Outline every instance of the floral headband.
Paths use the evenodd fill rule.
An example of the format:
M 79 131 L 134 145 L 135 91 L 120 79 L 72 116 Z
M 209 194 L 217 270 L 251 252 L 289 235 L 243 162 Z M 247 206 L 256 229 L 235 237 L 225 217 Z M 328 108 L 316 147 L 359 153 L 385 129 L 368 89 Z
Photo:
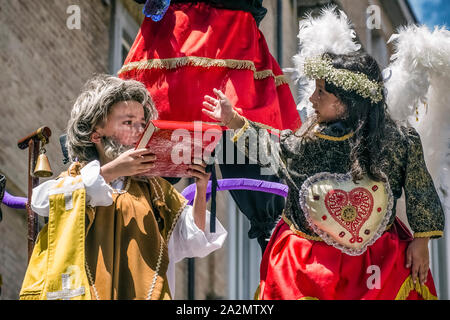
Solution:
M 355 72 L 344 69 L 338 69 L 333 66 L 330 58 L 328 57 L 322 58 L 321 56 L 307 59 L 304 66 L 304 72 L 307 77 L 311 79 L 323 79 L 347 91 L 353 91 L 355 92 L 364 98 L 370 99 L 372 103 L 377 103 L 381 101 L 383 97 L 383 85 L 375 81 L 370 80 L 365 74 L 359 72 Z

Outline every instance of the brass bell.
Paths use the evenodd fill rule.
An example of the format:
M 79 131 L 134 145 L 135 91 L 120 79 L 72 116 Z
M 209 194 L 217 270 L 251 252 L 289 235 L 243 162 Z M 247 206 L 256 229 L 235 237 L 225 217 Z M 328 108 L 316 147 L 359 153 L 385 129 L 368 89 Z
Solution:
M 45 154 L 46 150 L 42 148 L 37 160 L 35 168 L 33 174 L 35 177 L 44 178 L 50 177 L 53 175 L 48 158 Z

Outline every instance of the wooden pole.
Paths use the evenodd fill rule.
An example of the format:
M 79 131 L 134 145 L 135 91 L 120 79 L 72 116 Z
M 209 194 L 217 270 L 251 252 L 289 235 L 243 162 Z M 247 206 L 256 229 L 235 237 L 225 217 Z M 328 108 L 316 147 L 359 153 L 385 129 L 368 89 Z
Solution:
M 49 138 L 51 135 L 51 130 L 47 127 L 43 127 L 22 139 L 18 142 L 18 146 L 20 149 L 24 149 L 28 148 L 28 199 L 26 208 L 27 210 L 27 226 L 28 256 L 28 262 L 30 259 L 33 251 L 39 228 L 38 216 L 32 211 L 30 203 L 31 203 L 32 192 L 33 188 L 39 185 L 39 178 L 34 176 L 33 173 L 39 153 L 40 147 L 40 143 L 43 141 L 48 142 Z
M 28 262 L 31 257 L 34 248 L 34 244 L 37 237 L 38 231 L 38 218 L 36 214 L 32 211 L 30 203 L 31 203 L 32 192 L 33 188 L 39 185 L 39 178 L 33 176 L 33 171 L 36 164 L 38 153 L 39 155 L 39 142 L 34 139 L 30 139 L 29 141 L 28 154 L 29 152 L 28 175 L 28 190 L 27 213 L 28 235 L 27 234 L 28 244 Z

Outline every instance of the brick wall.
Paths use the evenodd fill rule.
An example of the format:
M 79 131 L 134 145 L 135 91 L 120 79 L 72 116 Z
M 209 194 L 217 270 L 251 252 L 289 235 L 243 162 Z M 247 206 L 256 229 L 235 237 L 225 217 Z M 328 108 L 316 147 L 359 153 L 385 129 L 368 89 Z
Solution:
M 14 195 L 26 196 L 27 180 L 28 151 L 17 148 L 17 141 L 42 126 L 49 126 L 53 133 L 46 151 L 55 174 L 63 169 L 58 138 L 65 129 L 71 105 L 78 94 L 83 83 L 95 73 L 108 72 L 109 30 L 110 7 L 103 5 L 101 0 L 35 0 L 0 0 L 0 95 L 1 99 L 0 136 L 0 171 L 8 178 L 7 190 Z M 3 279 L 2 293 L 0 299 L 17 299 L 27 263 L 26 219 L 24 211 L 9 210 L 3 206 L 4 219 L 0 224 L 0 273 Z M 81 10 L 81 30 L 69 30 L 66 25 L 66 20 L 70 15 L 65 12 L 70 5 L 78 5 Z

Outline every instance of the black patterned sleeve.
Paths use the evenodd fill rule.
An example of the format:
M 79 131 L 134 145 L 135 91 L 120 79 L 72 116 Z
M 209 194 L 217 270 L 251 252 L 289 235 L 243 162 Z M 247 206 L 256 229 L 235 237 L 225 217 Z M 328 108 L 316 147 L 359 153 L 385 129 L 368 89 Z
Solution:
M 267 170 L 262 174 L 277 174 L 281 179 L 285 177 L 287 170 L 286 166 L 288 153 L 287 147 L 289 141 L 296 138 L 292 131 L 293 130 L 280 130 L 272 128 L 263 124 L 257 123 L 244 118 L 245 120 L 245 124 L 240 130 L 236 130 L 232 140 L 236 145 L 237 149 L 243 153 L 249 160 L 251 164 L 257 164 Z
M 404 185 L 406 205 L 406 211 L 409 223 L 414 233 L 414 237 L 423 237 L 438 238 L 443 236 L 444 224 L 444 214 L 443 209 L 432 179 L 427 169 L 424 158 L 423 150 L 420 137 L 416 130 L 412 128 L 403 128 L 407 138 L 408 149 L 405 173 L 405 181 Z

